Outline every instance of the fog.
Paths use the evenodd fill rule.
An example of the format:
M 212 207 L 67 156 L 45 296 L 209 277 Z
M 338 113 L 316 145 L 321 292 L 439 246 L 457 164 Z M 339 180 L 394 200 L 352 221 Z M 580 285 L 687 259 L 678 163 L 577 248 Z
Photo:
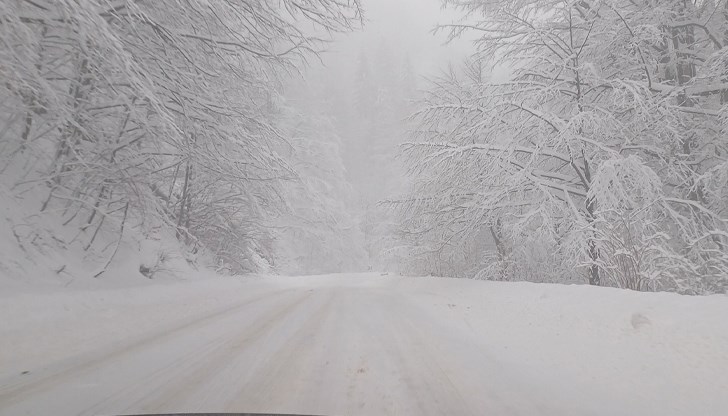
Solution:
M 403 0 L 399 1 L 369 0 L 364 3 L 364 20 L 360 29 L 352 33 L 334 35 L 327 51 L 322 54 L 324 69 L 313 67 L 312 72 L 322 71 L 327 77 L 354 72 L 359 54 L 365 52 L 372 54 L 384 44 L 392 55 L 402 57 L 409 57 L 417 75 L 422 77 L 436 75 L 447 68 L 448 64 L 457 63 L 473 51 L 470 42 L 458 39 L 448 42 L 447 33 L 432 33 L 437 26 L 451 23 L 457 19 L 459 15 L 456 11 L 443 7 L 440 0 Z
M 0 75 L 0 178 L 8 209 L 7 243 L 33 266 L 36 256 L 75 259 L 76 266 L 53 260 L 52 270 L 99 278 L 125 259 L 139 263 L 134 272 L 150 278 L 173 268 L 208 268 L 222 274 L 266 273 L 296 275 L 359 271 L 499 280 L 591 284 L 643 290 L 702 294 L 723 292 L 728 283 L 727 106 L 726 72 L 728 28 L 725 0 L 680 7 L 672 2 L 657 10 L 639 2 L 615 1 L 609 10 L 592 10 L 591 2 L 423 0 L 199 1 L 93 1 L 13 0 L 0 5 Z
M 468 54 L 473 52 L 472 42 L 460 38 L 449 40 L 447 31 L 434 32 L 437 27 L 455 21 L 459 14 L 453 10 L 444 8 L 439 0 L 404 0 L 400 1 L 370 0 L 362 3 L 364 14 L 359 28 L 349 33 L 338 33 L 330 36 L 323 52 L 303 70 L 303 74 L 288 80 L 284 96 L 302 108 L 317 106 L 318 113 L 333 120 L 342 141 L 342 154 L 348 180 L 353 187 L 358 201 L 356 208 L 363 209 L 379 202 L 388 195 L 388 191 L 405 181 L 400 169 L 396 174 L 382 175 L 382 165 L 399 165 L 394 159 L 398 152 L 396 145 L 405 140 L 407 111 L 387 115 L 384 120 L 367 120 L 369 124 L 378 123 L 385 131 L 362 132 L 362 120 L 353 114 L 360 110 L 373 112 L 375 108 L 357 109 L 357 91 L 363 81 L 377 93 L 389 96 L 374 98 L 373 105 L 378 98 L 393 101 L 413 101 L 419 98 L 418 92 L 431 79 L 446 73 L 451 66 L 457 66 Z M 410 78 L 406 81 L 412 83 L 412 91 L 404 92 L 399 84 L 403 75 Z M 360 79 L 365 66 L 372 79 L 364 81 Z M 386 146 L 386 151 L 382 153 L 382 146 Z

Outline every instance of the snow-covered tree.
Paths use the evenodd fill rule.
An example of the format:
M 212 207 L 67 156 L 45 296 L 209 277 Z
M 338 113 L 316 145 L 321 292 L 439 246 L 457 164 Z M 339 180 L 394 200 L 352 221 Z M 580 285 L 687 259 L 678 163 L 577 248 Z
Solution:
M 589 283 L 618 285 L 638 289 L 670 289 L 688 292 L 721 290 L 728 278 L 725 199 L 707 185 L 725 163 L 727 144 L 717 117 L 724 85 L 719 76 L 701 75 L 711 58 L 725 49 L 721 36 L 710 27 L 726 2 L 650 1 L 593 1 L 519 0 L 510 2 L 447 0 L 473 18 L 448 27 L 454 37 L 468 31 L 477 34 L 478 51 L 462 75 L 456 70 L 436 81 L 417 117 L 420 125 L 405 148 L 416 183 L 412 195 L 399 202 L 406 232 L 426 241 L 439 256 L 446 246 L 456 250 L 490 230 L 503 274 L 510 278 L 526 278 L 515 269 L 529 263 L 570 280 L 578 269 Z M 510 69 L 508 81 L 490 81 L 472 68 L 475 63 Z
M 162 226 L 177 230 L 178 237 L 193 247 L 205 246 L 230 271 L 247 271 L 263 254 L 264 217 L 285 206 L 278 193 L 283 182 L 296 176 L 277 151 L 285 142 L 275 127 L 271 98 L 280 71 L 293 70 L 323 46 L 319 39 L 305 34 L 300 21 L 306 21 L 330 31 L 349 30 L 359 17 L 358 1 L 342 3 L 335 0 L 285 0 L 278 2 L 203 1 L 71 0 L 11 0 L 0 3 L 0 107 L 0 121 L 3 181 L 14 187 L 17 193 L 42 190 L 45 195 L 37 202 L 38 211 L 59 213 L 62 223 L 80 229 L 71 242 L 91 248 L 100 230 L 121 233 L 128 218 L 135 218 L 144 228 Z

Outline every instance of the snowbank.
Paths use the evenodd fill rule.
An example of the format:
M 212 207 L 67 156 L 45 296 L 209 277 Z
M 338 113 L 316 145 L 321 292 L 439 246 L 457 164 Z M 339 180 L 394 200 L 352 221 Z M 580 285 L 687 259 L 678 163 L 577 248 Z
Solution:
M 504 366 L 542 384 L 545 391 L 562 388 L 553 384 L 565 384 L 572 390 L 575 402 L 602 404 L 614 414 L 728 415 L 728 296 L 691 297 L 668 293 L 646 293 L 602 287 L 432 279 L 402 279 L 394 285 L 418 295 L 412 298 L 437 320 L 468 334 L 481 345 L 484 353 L 497 356 Z

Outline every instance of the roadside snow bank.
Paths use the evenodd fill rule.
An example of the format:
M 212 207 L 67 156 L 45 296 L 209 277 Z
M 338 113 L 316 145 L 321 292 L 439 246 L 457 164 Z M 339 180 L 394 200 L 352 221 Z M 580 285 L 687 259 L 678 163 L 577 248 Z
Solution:
M 208 253 L 201 251 L 193 255 L 171 232 L 160 226 L 145 225 L 138 219 L 129 218 L 123 233 L 119 235 L 118 225 L 111 225 L 107 223 L 108 227 L 80 229 L 74 225 L 62 225 L 67 221 L 58 210 L 50 210 L 38 213 L 38 208 L 46 196 L 38 190 L 15 194 L 0 182 L 0 292 L 35 291 L 67 286 L 107 288 L 137 286 L 149 279 L 177 279 L 195 274 L 213 264 Z
M 393 286 L 412 295 L 408 297 L 425 314 L 430 315 L 434 332 L 441 325 L 468 334 L 471 339 L 481 345 L 483 353 L 496 357 L 507 367 L 532 380 L 539 381 L 547 391 L 559 383 L 569 385 L 577 402 L 601 403 L 618 414 L 631 414 L 637 408 L 641 414 L 707 415 L 728 413 L 728 296 L 691 297 L 668 293 L 644 293 L 610 288 L 523 283 L 507 283 L 428 278 L 418 279 L 397 279 Z

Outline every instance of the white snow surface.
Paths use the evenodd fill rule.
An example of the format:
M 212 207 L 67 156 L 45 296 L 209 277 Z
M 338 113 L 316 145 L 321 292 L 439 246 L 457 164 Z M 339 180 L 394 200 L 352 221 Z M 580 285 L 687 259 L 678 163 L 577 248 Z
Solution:
M 695 297 L 591 287 L 404 277 L 374 274 L 297 277 L 263 277 L 227 278 L 200 275 L 186 281 L 135 280 L 133 286 L 96 280 L 93 286 L 52 287 L 0 285 L 0 415 L 76 415 L 193 412 L 267 412 L 330 415 L 422 414 L 505 415 L 726 415 L 728 406 L 728 296 Z

